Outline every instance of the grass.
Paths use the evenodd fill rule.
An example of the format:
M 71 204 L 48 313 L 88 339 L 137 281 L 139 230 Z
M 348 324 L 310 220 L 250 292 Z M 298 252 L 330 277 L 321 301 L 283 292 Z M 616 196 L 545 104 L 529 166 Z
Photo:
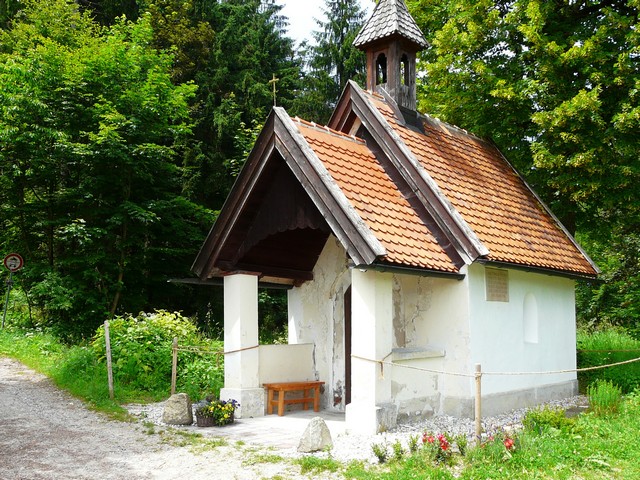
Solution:
M 585 329 L 579 329 L 577 333 L 577 343 L 578 349 L 585 350 L 631 350 L 640 349 L 640 341 L 634 338 L 624 330 L 611 327 L 611 328 L 589 331 Z
M 622 401 L 622 393 L 621 389 L 609 381 L 603 380 L 596 380 L 593 384 L 588 387 L 587 392 L 589 399 L 590 406 L 596 415 L 604 415 L 608 413 L 617 413 Z
M 334 459 L 330 458 L 321 458 L 313 456 L 306 456 L 297 460 L 297 462 L 301 467 L 301 473 L 312 473 L 317 475 L 323 472 L 336 472 L 342 468 L 342 464 Z

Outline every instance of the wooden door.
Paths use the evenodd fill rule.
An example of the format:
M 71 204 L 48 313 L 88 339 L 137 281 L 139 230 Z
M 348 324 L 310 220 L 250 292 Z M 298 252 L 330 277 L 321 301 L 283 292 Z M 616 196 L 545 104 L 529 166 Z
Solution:
M 345 405 L 351 403 L 351 350 L 352 328 L 351 294 L 351 285 L 345 293 L 344 298 L 344 338 L 345 360 L 345 392 L 344 396 L 345 400 Z

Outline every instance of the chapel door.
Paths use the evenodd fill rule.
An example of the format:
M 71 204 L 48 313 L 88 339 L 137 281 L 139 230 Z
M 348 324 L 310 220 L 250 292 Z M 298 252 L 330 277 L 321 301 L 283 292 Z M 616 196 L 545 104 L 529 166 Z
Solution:
M 345 359 L 345 406 L 351 402 L 351 350 L 352 328 L 351 292 L 351 285 L 344 294 L 344 337 Z

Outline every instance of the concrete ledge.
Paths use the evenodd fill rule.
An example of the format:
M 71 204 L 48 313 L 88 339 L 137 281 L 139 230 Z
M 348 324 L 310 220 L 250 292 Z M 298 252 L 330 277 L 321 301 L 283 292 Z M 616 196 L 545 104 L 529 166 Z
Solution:
M 570 397 L 578 394 L 578 383 L 576 379 L 556 384 L 546 385 L 535 387 L 528 389 L 511 392 L 493 394 L 482 397 L 482 416 L 490 416 L 507 412 L 516 409 L 536 406 L 548 401 Z
M 570 397 L 578 394 L 578 383 L 576 379 L 556 384 L 545 385 L 531 388 L 507 392 L 496 393 L 482 396 L 482 416 L 487 417 L 509 412 L 516 409 L 534 407 L 548 401 Z M 445 414 L 460 418 L 474 418 L 475 407 L 475 398 L 449 397 L 442 397 L 439 414 Z
M 391 359 L 392 362 L 407 360 L 420 359 L 444 357 L 445 355 L 445 351 L 441 349 L 434 349 L 436 348 L 426 347 L 396 348 L 393 349 Z

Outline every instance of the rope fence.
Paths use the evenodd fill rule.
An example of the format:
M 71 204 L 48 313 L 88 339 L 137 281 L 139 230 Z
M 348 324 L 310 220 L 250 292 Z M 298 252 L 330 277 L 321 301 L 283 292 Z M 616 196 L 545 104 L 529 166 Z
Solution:
M 638 362 L 640 361 L 640 357 L 624 361 L 603 365 L 581 368 L 546 371 L 508 372 L 483 372 L 480 364 L 476 364 L 474 373 L 453 372 L 440 370 L 431 369 L 387 361 L 388 355 L 381 360 L 372 359 L 357 355 L 352 354 L 352 358 L 374 363 L 379 364 L 382 376 L 384 376 L 384 366 L 386 365 L 435 374 L 471 378 L 475 378 L 475 400 L 474 404 L 475 422 L 475 434 L 476 442 L 479 446 L 481 442 L 482 420 L 482 407 L 481 382 L 482 376 L 496 376 L 553 375 L 569 373 L 577 373 L 607 368 Z
M 475 371 L 471 373 L 457 372 L 432 369 L 399 363 L 386 360 L 392 353 L 379 360 L 352 354 L 351 358 L 378 364 L 384 377 L 384 366 L 392 366 L 434 374 L 470 378 L 475 379 L 475 401 L 474 405 L 476 442 L 480 445 L 481 439 L 482 407 L 481 382 L 483 376 L 499 376 L 552 375 L 583 372 L 608 368 L 623 365 L 640 362 L 640 357 L 604 365 L 580 368 L 545 371 L 509 372 L 499 371 L 482 372 L 481 364 L 475 364 Z M 177 337 L 173 339 L 172 358 L 171 395 L 175 394 L 176 388 L 178 352 L 181 351 L 216 356 L 217 367 L 220 366 L 220 357 L 230 354 L 259 348 L 259 345 L 228 351 L 218 350 L 212 350 L 208 348 L 192 345 L 179 346 Z

